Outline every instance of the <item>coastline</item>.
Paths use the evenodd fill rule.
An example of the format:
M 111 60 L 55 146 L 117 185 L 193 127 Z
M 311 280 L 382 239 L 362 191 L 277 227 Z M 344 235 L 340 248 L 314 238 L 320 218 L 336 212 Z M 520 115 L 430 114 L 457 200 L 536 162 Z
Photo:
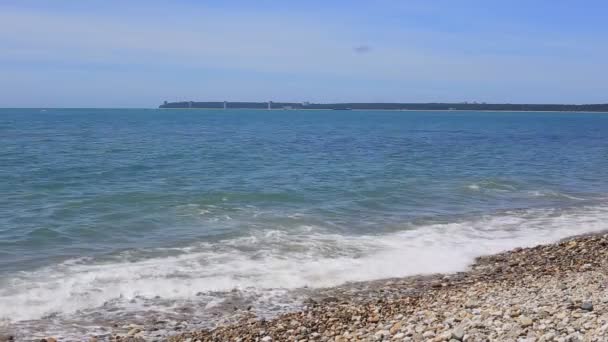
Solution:
M 560 113 L 583 114 L 608 114 L 608 111 L 575 111 L 557 110 L 553 111 L 549 110 L 490 110 L 474 109 L 470 110 L 464 109 L 389 109 L 351 109 L 346 111 L 357 112 L 478 112 L 501 113 Z M 153 110 L 184 110 L 188 111 L 192 110 L 215 111 L 245 110 L 269 112 L 270 111 L 292 112 L 303 111 L 309 111 L 313 112 L 318 111 L 328 111 L 345 112 L 345 110 L 321 109 L 270 109 L 272 110 L 257 108 L 230 108 L 226 109 L 218 108 L 149 108 Z
M 171 342 L 196 341 L 294 341 L 306 340 L 317 341 L 483 341 L 487 340 L 516 341 L 608 341 L 608 232 L 571 237 L 556 243 L 527 248 L 520 248 L 493 255 L 481 257 L 465 272 L 380 280 L 350 284 L 319 290 L 316 296 L 310 298 L 302 310 L 281 315 L 270 320 L 258 319 L 251 313 L 233 324 L 223 325 L 211 330 L 193 331 L 169 337 Z M 136 336 L 114 337 L 116 341 L 148 341 Z
M 499 111 L 553 111 L 580 112 L 591 111 L 589 112 L 608 111 L 608 104 L 554 104 L 498 103 L 458 102 L 460 103 L 448 102 L 435 102 L 419 103 L 397 102 L 347 102 L 325 103 L 269 101 L 260 102 L 256 101 L 184 101 L 172 102 L 164 101 L 158 108 L 181 108 L 188 109 L 197 108 L 226 109 L 230 108 L 271 110 L 275 109 L 290 110 L 315 110 L 315 109 L 348 111 L 353 110 L 476 110 Z
M 13 341 L 59 342 L 63 341 L 118 342 L 168 341 L 173 342 L 244 341 L 406 341 L 465 342 L 488 341 L 608 341 L 608 231 L 573 236 L 553 243 L 515 249 L 496 254 L 478 257 L 466 271 L 447 274 L 422 275 L 348 283 L 334 287 L 309 289 L 300 289 L 303 305 L 272 317 L 261 317 L 244 302 L 238 303 L 239 293 L 235 289 L 233 298 L 218 306 L 215 314 L 221 318 L 214 327 L 207 329 L 188 325 L 187 321 L 150 321 L 140 325 L 127 322 L 106 327 L 107 335 L 85 335 L 81 338 L 16 336 L 6 332 L 0 333 L 0 342 Z

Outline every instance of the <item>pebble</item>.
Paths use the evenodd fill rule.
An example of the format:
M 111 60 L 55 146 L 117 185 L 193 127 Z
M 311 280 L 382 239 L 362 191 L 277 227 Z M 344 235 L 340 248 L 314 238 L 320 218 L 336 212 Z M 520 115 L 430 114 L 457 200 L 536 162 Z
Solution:
M 466 302 L 464 306 L 468 309 L 473 309 L 478 307 L 479 305 L 479 303 L 475 301 L 471 300 L 470 300 Z
M 391 327 L 389 331 L 391 335 L 393 335 L 397 333 L 402 327 L 402 322 L 397 322 Z
M 526 316 L 520 316 L 519 319 L 521 326 L 525 328 L 533 325 L 533 320 L 530 318 Z
M 435 333 L 434 332 L 429 330 L 429 331 L 424 332 L 422 335 L 422 337 L 427 338 L 431 338 L 435 336 Z
M 142 331 L 141 330 L 141 329 L 137 327 L 135 328 L 133 328 L 128 331 L 127 336 L 133 336 Z
M 464 337 L 465 333 L 463 328 L 461 327 L 457 327 L 459 328 L 454 329 L 451 334 L 451 338 L 455 340 L 462 341 Z
M 592 302 L 588 301 L 586 301 L 581 304 L 581 309 L 587 311 L 593 311 L 593 306 Z

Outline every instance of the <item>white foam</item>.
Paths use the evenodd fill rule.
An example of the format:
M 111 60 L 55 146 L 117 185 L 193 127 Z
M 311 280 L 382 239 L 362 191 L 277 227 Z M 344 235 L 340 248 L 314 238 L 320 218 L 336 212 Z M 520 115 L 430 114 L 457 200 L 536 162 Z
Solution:
M 550 190 L 536 190 L 534 191 L 529 191 L 528 194 L 529 194 L 533 197 L 549 197 L 560 198 L 564 198 L 572 200 L 581 201 L 585 200 L 584 198 L 578 197 L 564 193 Z
M 512 192 L 518 190 L 516 186 L 503 181 L 484 180 L 479 182 L 474 183 L 467 185 L 468 189 L 473 191 L 496 192 Z
M 477 191 L 480 190 L 480 186 L 478 184 L 474 183 L 467 186 L 468 189 Z
M 402 231 L 388 234 L 355 236 L 324 233 L 321 228 L 308 226 L 290 232 L 274 230 L 259 231 L 248 236 L 214 243 L 203 243 L 172 251 L 178 253 L 169 257 L 166 251 L 161 256 L 132 262 L 134 253 L 125 253 L 112 261 L 74 260 L 32 272 L 16 274 L 0 282 L 0 316 L 14 321 L 40 318 L 53 312 L 70 313 L 85 309 L 101 307 L 108 301 L 122 301 L 127 304 L 130 299 L 159 297 L 178 300 L 194 298 L 198 292 L 227 291 L 234 288 L 246 288 L 258 290 L 332 286 L 347 282 L 439 272 L 463 271 L 477 256 L 522 246 L 551 242 L 572 235 L 608 229 L 608 207 L 599 206 L 567 210 L 535 210 L 515 211 L 458 222 L 417 226 L 404 226 Z

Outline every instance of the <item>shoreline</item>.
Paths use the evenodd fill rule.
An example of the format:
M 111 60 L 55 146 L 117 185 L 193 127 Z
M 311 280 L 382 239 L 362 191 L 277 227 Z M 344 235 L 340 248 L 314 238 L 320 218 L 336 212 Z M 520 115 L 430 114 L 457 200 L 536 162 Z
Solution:
M 464 272 L 378 280 L 355 283 L 319 290 L 318 295 L 307 300 L 305 307 L 299 311 L 280 315 L 270 320 L 258 319 L 251 315 L 234 324 L 220 326 L 214 329 L 182 333 L 169 338 L 170 342 L 201 341 L 394 341 L 483 341 L 488 339 L 506 341 L 608 341 L 608 232 L 572 236 L 554 243 L 527 248 L 518 248 L 498 254 L 480 257 Z M 136 340 L 117 338 L 118 341 Z
M 323 109 L 282 109 L 278 108 L 269 110 L 260 108 L 229 108 L 225 109 L 221 108 L 179 108 L 151 108 L 154 110 L 202 110 L 221 111 L 240 110 L 263 111 L 270 112 L 275 111 L 279 111 L 283 112 L 288 111 L 292 112 L 301 111 L 318 111 L 355 112 L 363 111 L 364 112 L 373 112 L 377 111 L 381 112 L 385 111 L 390 112 L 479 112 L 502 113 L 560 113 L 583 114 L 608 114 L 608 111 L 568 111 L 562 110 L 558 111 L 540 110 L 485 110 L 476 109 L 472 110 L 460 109 L 383 109 L 355 109 L 345 110 Z
M 101 335 L 85 335 L 81 338 L 30 338 L 0 333 L 0 342 L 25 340 L 53 342 L 58 341 L 128 341 L 132 342 L 153 341 L 187 342 L 224 341 L 401 341 L 470 342 L 490 340 L 507 341 L 608 341 L 608 231 L 571 236 L 553 243 L 526 248 L 518 248 L 500 253 L 479 257 L 463 272 L 444 274 L 420 275 L 348 283 L 333 287 L 295 290 L 304 300 L 301 306 L 268 318 L 261 317 L 245 303 L 228 302 L 219 306 L 217 313 L 221 319 L 215 327 L 206 329 L 178 322 L 152 321 L 142 324 L 115 325 L 107 328 L 108 333 Z

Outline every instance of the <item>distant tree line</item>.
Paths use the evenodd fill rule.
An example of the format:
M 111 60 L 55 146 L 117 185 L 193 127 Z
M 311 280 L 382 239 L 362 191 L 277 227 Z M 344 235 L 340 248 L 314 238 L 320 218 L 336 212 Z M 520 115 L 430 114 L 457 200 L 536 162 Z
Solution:
M 497 104 L 475 103 L 330 103 L 324 104 L 306 103 L 272 102 L 270 105 L 271 109 L 279 109 L 318 110 L 322 109 L 331 110 L 476 110 L 499 111 L 567 111 L 600 112 L 608 112 L 608 104 L 585 104 L 581 105 L 565 104 Z M 225 106 L 229 109 L 268 109 L 269 102 L 204 102 L 184 101 L 182 102 L 166 102 L 158 107 L 161 108 L 190 108 L 221 109 Z

